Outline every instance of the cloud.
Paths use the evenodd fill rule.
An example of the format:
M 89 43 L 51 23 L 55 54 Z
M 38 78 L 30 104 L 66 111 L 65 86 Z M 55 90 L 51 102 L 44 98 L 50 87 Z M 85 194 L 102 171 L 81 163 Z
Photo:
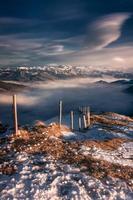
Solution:
M 0 44 L 0 47 L 7 47 L 9 51 L 10 50 L 19 51 L 30 50 L 34 50 L 34 49 L 42 47 L 42 44 L 38 42 L 35 42 L 31 40 L 26 40 L 22 39 L 24 40 L 18 39 L 14 39 L 16 40 L 5 41 L 5 44 L 4 42 Z
M 12 17 L 0 17 L 0 25 L 14 25 L 27 23 L 26 24 L 28 23 L 29 26 L 29 21 L 31 24 L 31 20 L 27 19 L 16 18 Z
M 17 97 L 17 103 L 18 105 L 27 106 L 31 106 L 37 103 L 39 98 L 34 96 L 35 97 L 30 97 L 29 95 L 27 99 L 27 96 L 24 94 L 18 94 Z M 12 104 L 12 96 L 10 95 L 4 95 L 4 93 L 1 97 L 0 102 L 0 104 L 6 104 L 4 105 Z
M 53 43 L 44 45 L 43 49 L 41 49 L 38 51 L 36 52 L 40 55 L 59 55 L 63 53 L 64 53 L 64 46 L 59 44 L 51 44 Z
M 23 32 L 4 34 L 0 34 L 0 66 L 11 65 L 42 65 L 50 63 L 81 65 L 87 64 L 94 65 L 109 65 L 112 67 L 123 66 L 132 68 L 133 63 L 132 52 L 133 50 L 131 41 L 126 44 L 113 45 L 109 45 L 120 38 L 122 32 L 122 28 L 124 23 L 131 15 L 128 13 L 117 13 L 100 17 L 95 21 L 91 22 L 88 28 L 87 33 L 83 33 L 78 35 L 65 35 L 65 31 L 61 32 L 64 36 L 59 35 L 54 31 L 52 36 L 50 36 L 49 28 L 48 30 L 49 34 L 47 36 L 46 32 L 47 30 L 45 25 L 45 33 L 43 30 L 41 35 L 37 33 L 32 30 L 27 32 Z M 43 21 L 33 21 L 24 19 L 14 18 L 0 18 L 0 25 L 5 24 L 30 24 L 30 22 L 34 26 L 35 22 L 40 24 Z M 42 23 L 43 26 L 46 21 Z
M 10 52 L 17 54 L 18 57 L 20 52 L 21 56 L 23 52 L 27 53 L 27 55 L 30 53 L 34 53 L 37 55 L 47 56 L 67 54 L 73 52 L 66 48 L 62 41 L 53 39 L 49 40 L 49 38 L 33 38 L 27 37 L 29 38 L 22 37 L 22 35 L 17 34 L 15 35 L 10 35 L 6 36 L 0 35 L 0 52 L 6 51 L 6 53 Z
M 70 50 L 64 47 L 66 46 L 58 44 L 57 45 L 50 43 L 51 44 L 44 45 L 43 48 L 38 49 L 34 51 L 35 54 L 40 56 L 45 57 L 45 56 L 48 57 L 54 57 L 52 58 L 59 56 L 64 56 L 62 55 L 67 56 L 67 55 L 72 53 L 75 51 L 71 50 Z
M 88 52 L 88 49 L 85 49 L 81 51 L 74 53 L 64 57 L 63 55 L 61 58 L 60 63 L 64 63 L 64 59 L 65 61 L 65 63 L 73 65 L 92 65 L 94 69 L 98 67 L 97 66 L 104 70 L 104 67 L 114 70 L 114 69 L 119 70 L 132 70 L 133 62 L 132 51 L 133 53 L 133 47 L 131 43 L 130 46 L 125 44 L 126 45 L 114 47 L 104 48 L 99 51 Z M 120 62 L 121 59 L 122 60 L 123 58 L 123 62 Z M 115 57 L 115 61 L 114 59 Z M 117 58 L 117 62 L 116 60 Z M 118 61 L 119 59 L 119 62 Z
M 26 38 L 21 34 L 14 34 L 12 35 L 0 35 L 0 66 L 13 65 L 36 65 L 45 64 L 48 62 L 46 61 L 54 62 L 58 60 L 63 55 L 67 55 L 73 52 L 74 51 L 68 48 L 64 45 L 62 41 L 50 40 L 46 37 L 42 38 L 32 38 L 28 37 Z M 44 62 L 45 59 L 45 63 Z
M 112 14 L 102 17 L 96 21 L 91 24 L 88 28 L 88 34 L 86 39 L 87 47 L 91 49 L 89 50 L 98 50 L 103 48 L 107 46 L 118 39 L 121 35 L 122 27 L 124 23 L 131 15 L 128 13 L 115 13 L 117 14 Z
M 125 60 L 121 57 L 114 57 L 113 60 L 117 62 L 123 63 Z

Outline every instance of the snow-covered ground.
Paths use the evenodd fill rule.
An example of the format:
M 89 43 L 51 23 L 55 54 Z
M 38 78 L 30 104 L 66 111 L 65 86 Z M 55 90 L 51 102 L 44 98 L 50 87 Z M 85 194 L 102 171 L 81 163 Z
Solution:
M 129 186 L 122 180 L 116 179 L 110 177 L 102 181 L 90 176 L 83 172 L 77 167 L 72 166 L 68 165 L 64 165 L 60 162 L 55 160 L 51 157 L 46 157 L 40 154 L 36 155 L 32 155 L 30 156 L 24 153 L 16 153 L 16 157 L 15 161 L 18 166 L 18 173 L 10 176 L 6 175 L 0 175 L 0 189 L 1 187 L 0 199 L 4 200 L 11 199 L 28 199 L 32 199 L 36 200 L 40 199 L 45 200 L 45 199 L 56 200 L 56 199 L 67 200 L 71 199 L 78 200 L 84 200 L 93 199 L 91 200 L 102 199 L 106 200 L 120 199 L 131 200 L 133 196 L 133 192 Z
M 110 124 L 112 125 L 108 126 L 105 124 L 97 123 L 90 126 L 88 130 L 81 132 L 79 132 L 78 127 L 78 116 L 79 116 L 76 111 L 75 113 L 74 116 L 74 131 L 69 133 L 64 131 L 62 132 L 63 136 L 64 139 L 69 140 L 79 141 L 84 140 L 90 139 L 97 140 L 103 140 L 107 139 L 118 138 L 133 139 L 133 119 L 129 117 L 115 113 L 105 113 L 103 116 L 112 120 L 116 120 L 128 122 L 128 124 L 124 126 Z M 70 127 L 70 115 L 64 115 L 62 120 L 62 124 L 64 124 L 69 127 Z M 48 124 L 54 121 L 54 122 L 58 122 L 59 121 L 58 116 L 47 121 Z
M 0 199 L 5 200 L 26 200 L 36 200 L 40 199 L 45 200 L 49 199 L 50 200 L 90 200 L 133 200 L 133 170 L 131 179 L 127 181 L 124 179 L 120 179 L 113 176 L 106 176 L 100 180 L 87 172 L 87 167 L 76 163 L 71 165 L 66 162 L 66 164 L 52 155 L 43 152 L 43 153 L 28 154 L 24 150 L 20 152 L 15 151 L 11 153 L 10 148 L 12 143 L 4 142 L 6 143 L 1 145 L 0 150 L 8 147 L 9 153 L 5 161 L 0 161 L 0 167 L 3 165 L 14 165 L 16 169 L 16 173 L 12 173 L 10 176 L 2 173 L 0 175 Z M 128 125 L 123 126 L 117 125 L 112 125 L 110 129 L 101 123 L 97 123 L 91 126 L 87 131 L 79 132 L 77 126 L 73 132 L 65 130 L 62 130 L 60 139 L 55 136 L 50 136 L 52 140 L 69 142 L 71 143 L 76 142 L 80 143 L 77 149 L 71 149 L 75 156 L 77 155 L 90 156 L 95 159 L 106 161 L 115 165 L 119 165 L 123 168 L 130 167 L 130 173 L 133 168 L 133 125 L 132 118 L 128 119 L 124 116 L 115 114 L 109 114 L 106 116 L 110 119 L 121 120 L 127 120 L 129 121 Z M 113 149 L 108 149 L 97 146 L 94 142 L 101 142 L 114 139 L 112 138 L 124 139 L 122 143 Z M 69 125 L 71 123 L 68 115 L 63 118 L 63 124 Z M 1 135 L 1 137 L 9 137 L 9 132 Z M 91 142 L 92 140 L 94 144 L 89 146 L 84 142 Z M 57 118 L 48 121 L 47 123 L 57 121 Z M 36 141 L 36 142 L 38 146 L 38 141 Z
M 110 151 L 105 150 L 98 148 L 95 147 L 95 146 L 92 148 L 84 146 L 81 147 L 81 149 L 80 153 L 83 153 L 85 155 L 91 155 L 95 158 L 108 161 L 112 163 L 119 164 L 123 166 L 128 166 L 133 167 L 133 142 L 126 142 L 128 143 L 123 143 L 118 149 L 110 152 Z

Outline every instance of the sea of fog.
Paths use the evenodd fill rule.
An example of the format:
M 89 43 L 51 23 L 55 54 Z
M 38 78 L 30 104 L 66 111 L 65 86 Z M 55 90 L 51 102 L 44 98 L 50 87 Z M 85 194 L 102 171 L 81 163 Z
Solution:
M 120 113 L 120 114 L 133 115 L 133 106 L 132 108 L 133 103 L 132 96 L 124 92 L 125 85 L 112 84 L 100 83 L 93 83 L 99 80 L 93 79 L 84 78 L 78 79 L 53 81 L 34 83 L 27 84 L 30 88 L 27 90 L 22 92 L 20 91 L 17 95 L 18 110 L 18 114 L 19 124 L 26 124 L 33 123 L 37 120 L 41 120 L 45 121 L 49 119 L 59 115 L 59 100 L 63 100 L 63 115 L 67 114 L 72 110 L 77 110 L 79 106 L 90 106 L 91 111 L 96 113 L 103 112 L 108 112 L 108 111 Z M 7 124 L 12 124 L 12 95 L 3 95 L 2 93 L 0 100 L 0 121 L 1 121 Z M 110 79 L 106 77 L 105 81 L 114 81 L 114 79 Z

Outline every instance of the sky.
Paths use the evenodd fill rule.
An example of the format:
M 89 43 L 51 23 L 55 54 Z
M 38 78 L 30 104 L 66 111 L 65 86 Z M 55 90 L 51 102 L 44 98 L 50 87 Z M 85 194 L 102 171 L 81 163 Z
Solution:
M 82 65 L 102 66 L 110 68 L 117 68 L 129 70 L 133 68 L 133 0 L 1 0 L 0 3 L 0 67 L 5 66 L 42 66 L 46 64 L 52 64 L 54 63 L 59 64 Z

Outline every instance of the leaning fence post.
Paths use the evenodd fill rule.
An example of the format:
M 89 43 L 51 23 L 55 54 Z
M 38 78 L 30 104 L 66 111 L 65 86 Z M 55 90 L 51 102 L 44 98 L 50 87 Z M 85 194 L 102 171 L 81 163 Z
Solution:
M 61 127 L 62 121 L 62 101 L 60 99 L 59 106 L 59 124 Z
M 72 110 L 70 113 L 70 122 L 71 120 L 70 125 L 72 132 L 74 128 L 74 112 Z
M 13 95 L 13 114 L 14 128 L 16 136 L 18 133 L 18 125 L 17 112 L 17 106 L 16 95 Z
M 87 116 L 83 115 L 83 122 L 85 130 L 87 127 L 86 121 L 86 117 Z

